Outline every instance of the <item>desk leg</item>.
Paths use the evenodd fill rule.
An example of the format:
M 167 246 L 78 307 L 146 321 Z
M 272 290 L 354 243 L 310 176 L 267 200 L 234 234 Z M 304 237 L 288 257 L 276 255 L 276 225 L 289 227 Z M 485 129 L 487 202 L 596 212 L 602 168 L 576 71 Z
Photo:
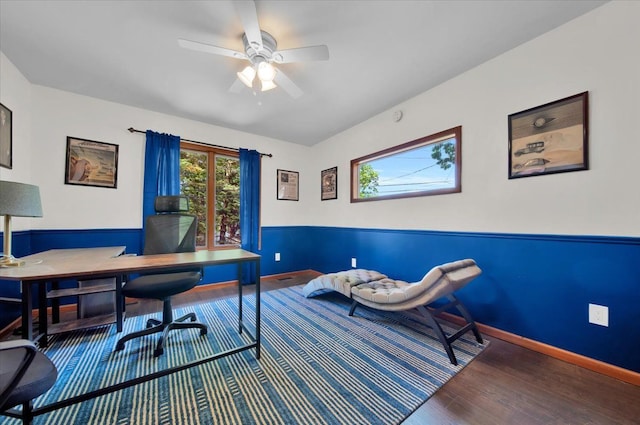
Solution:
M 48 332 L 47 327 L 48 323 L 47 300 L 46 296 L 47 292 L 47 281 L 38 282 L 38 327 L 40 342 L 39 344 L 41 348 L 46 348 L 48 343 Z
M 122 332 L 123 326 L 123 315 L 124 305 L 122 293 L 122 275 L 118 275 L 115 277 L 116 283 L 116 289 L 115 294 L 116 304 L 115 309 L 116 307 L 116 327 L 118 333 Z
M 60 319 L 60 298 L 55 297 L 57 298 L 53 298 L 51 302 L 52 306 L 52 323 L 59 323 Z M 59 286 L 59 281 L 52 281 L 51 284 L 51 289 L 54 290 L 58 290 L 60 285 Z M 79 311 L 78 309 L 78 313 L 79 315 Z
M 238 280 L 238 292 L 239 300 L 238 298 L 239 313 L 238 311 L 239 319 L 239 324 L 238 322 L 239 329 L 239 333 L 242 334 L 243 313 L 242 290 L 242 267 L 243 263 L 239 261 L 238 266 L 237 278 Z
M 261 290 L 260 285 L 261 278 L 260 277 L 260 261 L 259 259 L 255 261 L 256 281 L 256 286 L 255 290 L 256 298 L 255 302 L 256 326 L 256 359 L 260 360 L 261 340 L 261 335 L 260 331 L 261 323 L 260 297 Z
M 33 332 L 32 328 L 33 324 L 32 313 L 31 285 L 32 283 L 28 281 L 21 281 L 22 297 L 22 337 L 31 341 L 33 341 Z

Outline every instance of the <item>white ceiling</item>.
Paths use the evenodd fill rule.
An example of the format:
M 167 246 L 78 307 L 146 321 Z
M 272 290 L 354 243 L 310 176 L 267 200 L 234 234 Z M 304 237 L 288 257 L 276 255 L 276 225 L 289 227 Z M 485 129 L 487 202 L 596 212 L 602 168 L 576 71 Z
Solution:
M 184 38 L 242 51 L 242 27 L 232 1 L 26 1 L 0 0 L 0 49 L 31 83 L 309 146 L 324 140 L 601 5 L 606 1 L 399 1 L 257 1 L 256 6 L 260 27 L 277 38 L 279 50 L 325 43 L 331 52 L 329 61 L 278 65 L 305 93 L 295 101 L 280 88 L 254 95 L 248 87 L 237 95 L 228 91 L 236 78 L 235 73 L 247 65 L 246 61 L 182 49 L 176 39 Z

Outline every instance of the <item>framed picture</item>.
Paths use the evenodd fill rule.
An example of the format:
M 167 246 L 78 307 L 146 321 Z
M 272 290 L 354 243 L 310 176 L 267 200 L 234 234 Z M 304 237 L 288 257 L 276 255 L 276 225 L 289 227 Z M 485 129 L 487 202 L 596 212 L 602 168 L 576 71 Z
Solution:
M 538 175 L 584 170 L 588 170 L 588 91 L 510 115 L 508 119 L 509 135 L 509 179 Z
M 117 187 L 118 145 L 71 137 L 67 137 L 67 142 L 65 176 L 65 184 L 113 188 Z
M 337 199 L 337 166 L 332 168 L 321 171 L 321 200 L 328 200 Z
M 299 201 L 299 173 L 294 171 L 283 170 L 277 169 L 277 200 L 284 200 Z
M 12 111 L 0 103 L 0 166 L 10 169 L 12 169 Z

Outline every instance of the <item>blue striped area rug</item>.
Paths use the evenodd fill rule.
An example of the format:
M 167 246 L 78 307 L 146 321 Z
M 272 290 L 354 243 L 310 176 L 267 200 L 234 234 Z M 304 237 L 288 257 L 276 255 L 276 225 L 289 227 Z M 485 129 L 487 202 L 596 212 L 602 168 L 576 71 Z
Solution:
M 390 314 L 359 308 L 353 318 L 348 316 L 349 300 L 339 294 L 331 293 L 308 299 L 303 296 L 300 286 L 264 292 L 261 297 L 262 313 L 262 344 L 261 359 L 256 361 L 253 349 L 36 417 L 33 424 L 140 425 L 173 424 L 185 425 L 236 424 L 393 424 L 401 422 L 484 349 L 470 335 L 462 337 L 453 344 L 459 366 L 451 365 L 442 346 L 429 328 L 415 321 L 412 315 Z M 155 359 L 152 354 L 157 335 L 129 341 L 123 351 L 113 352 L 118 337 L 114 326 L 54 336 L 45 352 L 59 368 L 59 378 L 53 388 L 34 402 L 40 406 L 230 349 L 248 342 L 237 331 L 237 296 L 178 309 L 175 316 L 194 311 L 200 321 L 209 324 L 209 333 L 202 337 L 197 330 L 177 330 L 170 333 L 163 356 Z M 126 318 L 123 334 L 143 328 L 148 316 Z M 244 322 L 254 323 L 254 295 L 245 297 Z M 13 419 L 1 417 L 0 424 L 19 423 Z

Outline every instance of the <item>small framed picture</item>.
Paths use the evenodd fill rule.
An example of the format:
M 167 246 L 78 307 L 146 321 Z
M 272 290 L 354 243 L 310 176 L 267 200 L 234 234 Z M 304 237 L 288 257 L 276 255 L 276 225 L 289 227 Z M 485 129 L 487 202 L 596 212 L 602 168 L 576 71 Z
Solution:
M 0 103 L 0 166 L 10 169 L 12 169 L 12 111 Z
M 294 171 L 283 170 L 277 169 L 277 200 L 284 200 L 299 201 L 299 173 Z
M 67 143 L 65 175 L 65 184 L 113 188 L 117 188 L 118 145 L 71 137 L 67 137 Z
M 508 116 L 509 136 L 509 166 L 508 175 L 509 179 L 539 175 L 582 170 L 588 170 L 588 91 L 513 114 Z
M 332 168 L 321 171 L 321 200 L 328 200 L 337 199 L 337 166 Z

